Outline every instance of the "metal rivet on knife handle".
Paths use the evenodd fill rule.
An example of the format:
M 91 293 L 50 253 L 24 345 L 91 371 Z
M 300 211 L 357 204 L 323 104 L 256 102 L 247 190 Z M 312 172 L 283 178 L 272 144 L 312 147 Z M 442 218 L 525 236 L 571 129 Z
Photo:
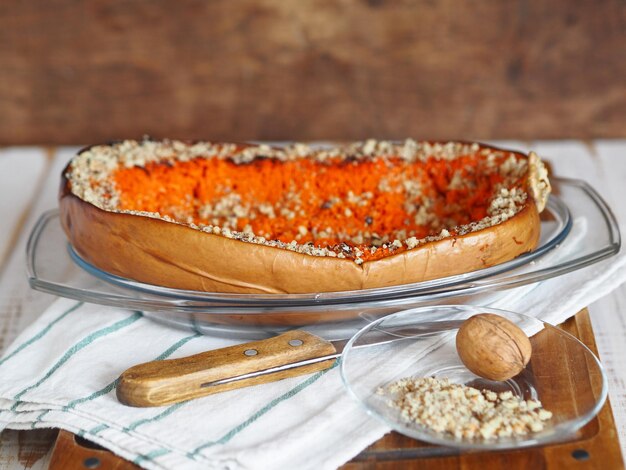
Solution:
M 301 346 L 303 343 L 303 341 L 299 339 L 293 339 L 288 342 L 289 345 L 294 347 Z
M 258 351 L 254 349 L 248 349 L 244 351 L 244 355 L 249 356 L 254 356 L 258 354 Z

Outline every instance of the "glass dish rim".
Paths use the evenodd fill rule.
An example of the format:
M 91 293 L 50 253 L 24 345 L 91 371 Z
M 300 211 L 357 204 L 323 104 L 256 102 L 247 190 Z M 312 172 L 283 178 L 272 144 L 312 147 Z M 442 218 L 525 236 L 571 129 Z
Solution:
M 548 279 L 589 265 L 611 256 L 618 252 L 621 245 L 620 233 L 615 217 L 608 206 L 594 189 L 584 181 L 565 178 L 554 178 L 554 181 L 571 186 L 580 191 L 593 202 L 605 222 L 608 244 L 591 253 L 550 266 L 524 273 L 514 273 L 507 276 L 489 277 L 450 286 L 443 286 L 426 294 L 422 293 L 408 292 L 402 295 L 366 298 L 358 291 L 359 295 L 351 302 L 341 299 L 334 301 L 323 301 L 320 297 L 301 301 L 291 298 L 286 299 L 281 302 L 274 298 L 261 299 L 255 294 L 242 294 L 250 296 L 246 302 L 239 299 L 226 299 L 222 297 L 195 299 L 150 294 L 155 298 L 146 299 L 138 296 L 141 291 L 122 287 L 122 294 L 89 290 L 74 287 L 70 284 L 39 278 L 36 273 L 35 258 L 38 240 L 50 219 L 58 216 L 58 211 L 50 211 L 43 214 L 29 237 L 27 248 L 27 267 L 30 284 L 34 289 L 71 298 L 108 305 L 151 310 L 174 310 L 180 312 L 196 312 L 219 307 L 220 311 L 228 314 L 230 308 L 246 314 L 264 313 L 263 308 L 309 308 L 335 305 L 344 307 L 361 305 L 367 302 L 378 305 L 410 298 L 414 299 L 431 300 L 458 295 L 466 295 L 515 287 Z
M 340 358 L 339 368 L 343 386 L 351 396 L 367 414 L 386 424 L 394 430 L 409 437 L 433 444 L 468 450 L 499 450 L 524 448 L 562 441 L 564 436 L 552 434 L 498 444 L 497 442 L 475 442 L 456 440 L 452 438 L 438 437 L 432 434 L 417 432 L 413 435 L 404 433 L 394 422 L 383 417 L 366 404 L 354 391 L 347 377 L 346 366 L 348 355 L 353 349 L 354 342 L 384 321 L 389 321 L 404 315 L 412 315 L 435 309 L 440 310 L 449 309 L 466 310 L 478 313 L 512 314 L 537 322 L 541 322 L 545 328 L 549 328 L 570 339 L 592 357 L 595 364 L 600 372 L 602 380 L 600 392 L 592 409 L 574 421 L 568 421 L 569 427 L 566 435 L 572 435 L 595 417 L 603 407 L 608 397 L 608 379 L 604 367 L 594 352 L 578 338 L 567 332 L 538 318 L 525 315 L 521 313 L 498 308 L 482 307 L 475 305 L 460 305 L 439 305 L 418 307 L 405 310 L 380 318 L 366 325 L 353 335 L 346 345 Z
M 359 300 L 374 298 L 393 298 L 409 294 L 425 294 L 443 287 L 450 287 L 464 282 L 468 282 L 503 273 L 524 265 L 542 256 L 549 251 L 553 249 L 566 238 L 570 231 L 573 223 L 570 211 L 563 201 L 555 197 L 551 197 L 548 203 L 548 207 L 554 214 L 558 215 L 562 225 L 561 230 L 552 234 L 551 238 L 532 252 L 521 255 L 512 260 L 493 266 L 465 273 L 420 282 L 380 288 L 374 288 L 359 290 L 300 294 L 243 294 L 204 292 L 170 288 L 144 283 L 112 274 L 102 270 L 86 261 L 68 244 L 68 251 L 70 256 L 76 264 L 93 276 L 115 285 L 152 294 L 195 300 L 217 300 L 225 302 L 275 302 L 280 303 L 286 301 L 314 302 L 319 304 L 351 302 L 355 297 Z M 29 257 L 29 273 L 35 273 L 34 261 Z
M 559 197 L 551 196 L 546 207 L 561 217 L 563 227 L 550 238 L 546 243 L 529 253 L 525 253 L 509 261 L 485 268 L 466 273 L 419 282 L 386 287 L 347 291 L 297 294 L 243 294 L 194 291 L 164 287 L 141 282 L 111 274 L 96 267 L 86 261 L 68 243 L 68 251 L 74 262 L 90 274 L 112 284 L 152 294 L 197 300 L 217 300 L 225 302 L 257 303 L 312 302 L 322 305 L 360 301 L 370 299 L 390 299 L 408 295 L 427 294 L 442 288 L 448 288 L 466 282 L 471 282 L 504 273 L 527 264 L 539 258 L 559 245 L 567 236 L 571 230 L 573 222 L 569 209 Z

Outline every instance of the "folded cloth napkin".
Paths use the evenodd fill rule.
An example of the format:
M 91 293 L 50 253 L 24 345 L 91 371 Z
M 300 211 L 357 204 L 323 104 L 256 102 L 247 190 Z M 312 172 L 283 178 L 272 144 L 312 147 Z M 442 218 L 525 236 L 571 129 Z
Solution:
M 181 469 L 210 468 L 229 469 L 336 468 L 390 430 L 385 425 L 368 416 L 343 389 L 337 367 L 310 375 L 228 392 L 165 407 L 144 409 L 127 407 L 118 403 L 115 396 L 116 379 L 123 370 L 138 363 L 159 359 L 180 357 L 230 345 L 236 341 L 165 327 L 146 318 L 142 313 L 61 299 L 57 301 L 9 347 L 0 361 L 0 428 L 21 429 L 59 427 L 83 436 L 146 468 L 154 469 L 171 468 Z M 554 324 L 562 322 L 580 309 L 613 290 L 626 279 L 626 256 L 621 254 L 599 264 L 544 282 L 511 290 L 490 301 L 490 306 L 523 312 Z M 585 230 L 584 221 L 577 221 L 573 232 L 563 246 L 546 256 L 558 257 L 576 248 L 577 235 Z M 478 297 L 476 303 L 485 305 Z

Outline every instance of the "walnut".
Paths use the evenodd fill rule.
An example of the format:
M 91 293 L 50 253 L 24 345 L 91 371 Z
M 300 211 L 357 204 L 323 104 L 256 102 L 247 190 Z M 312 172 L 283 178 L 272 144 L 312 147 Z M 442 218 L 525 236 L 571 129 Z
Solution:
M 495 314 L 478 314 L 466 320 L 460 327 L 456 337 L 456 347 L 461 360 L 470 371 L 477 375 L 490 380 L 504 381 L 520 373 L 530 360 L 532 348 L 530 341 L 524 332 L 516 325 L 507 319 Z

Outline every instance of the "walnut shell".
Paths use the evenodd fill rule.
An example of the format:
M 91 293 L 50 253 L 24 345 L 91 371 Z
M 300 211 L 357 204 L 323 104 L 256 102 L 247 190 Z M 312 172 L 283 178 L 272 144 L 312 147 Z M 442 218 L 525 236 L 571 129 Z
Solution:
M 532 348 L 529 338 L 519 327 L 507 319 L 496 314 L 478 314 L 467 319 L 458 330 L 456 338 L 456 347 L 461 360 L 470 371 L 477 375 L 490 380 L 504 381 L 520 373 L 529 361 L 531 356 Z

